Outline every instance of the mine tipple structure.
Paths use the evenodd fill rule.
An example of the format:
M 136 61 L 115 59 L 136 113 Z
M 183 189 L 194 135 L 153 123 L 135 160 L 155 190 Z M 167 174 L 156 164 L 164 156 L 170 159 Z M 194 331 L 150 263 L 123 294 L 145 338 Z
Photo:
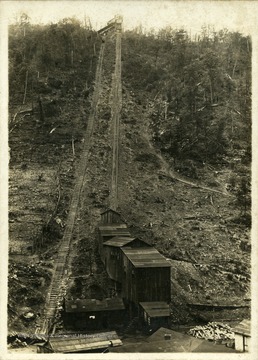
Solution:
M 118 295 L 123 299 L 125 304 L 130 310 L 130 314 L 135 313 L 140 314 L 141 304 L 148 303 L 148 309 L 155 309 L 155 317 L 158 317 L 159 310 L 161 317 L 164 317 L 164 306 L 167 320 L 169 315 L 168 306 L 163 305 L 169 303 L 171 299 L 171 266 L 169 261 L 147 242 L 137 238 L 132 237 L 126 225 L 123 221 L 119 213 L 110 209 L 101 214 L 101 223 L 98 229 L 98 238 L 99 252 L 108 274 L 113 283 Z
M 124 277 L 121 269 L 123 269 L 123 254 L 121 250 L 123 248 L 130 249 L 141 248 L 145 248 L 150 246 L 145 242 L 136 238 L 128 237 L 117 236 L 103 243 L 102 259 L 105 265 L 108 274 L 110 278 L 116 282 L 122 283 L 124 281 Z
M 111 209 L 109 209 L 101 213 L 101 224 L 109 225 L 118 224 L 124 224 L 125 226 L 125 223 L 122 218 L 120 214 L 118 212 Z
M 133 303 L 137 306 L 139 302 L 162 301 L 169 302 L 171 298 L 170 289 L 170 263 L 155 249 L 151 247 L 147 248 L 132 249 L 122 248 L 123 256 L 123 266 L 122 295 L 125 300 Z
M 98 247 L 100 256 L 103 262 L 105 261 L 104 256 L 103 250 L 104 244 L 107 241 L 117 236 L 122 237 L 131 237 L 131 235 L 128 229 L 127 228 L 126 224 L 109 224 L 107 225 L 103 225 L 99 226 L 98 231 Z

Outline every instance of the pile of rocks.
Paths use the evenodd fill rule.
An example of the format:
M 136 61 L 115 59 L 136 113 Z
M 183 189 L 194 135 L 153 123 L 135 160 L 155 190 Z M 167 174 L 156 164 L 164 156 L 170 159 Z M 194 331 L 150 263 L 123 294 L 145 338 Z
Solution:
M 222 340 L 223 341 L 234 340 L 234 333 L 230 326 L 229 325 L 218 322 L 210 322 L 206 325 L 202 326 L 197 326 L 189 330 L 188 334 L 193 336 L 197 338 L 209 340 L 218 341 Z

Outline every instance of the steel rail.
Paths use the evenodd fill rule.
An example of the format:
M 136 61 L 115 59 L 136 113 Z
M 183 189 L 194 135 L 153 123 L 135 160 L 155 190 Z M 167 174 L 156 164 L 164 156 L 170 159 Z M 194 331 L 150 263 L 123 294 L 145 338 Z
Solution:
M 111 192 L 110 207 L 116 211 L 118 204 L 118 184 L 119 162 L 119 144 L 120 122 L 120 116 L 122 105 L 121 77 L 121 32 L 118 30 L 116 34 L 116 56 L 114 77 L 113 86 L 112 116 L 113 134 L 113 148 L 112 169 Z

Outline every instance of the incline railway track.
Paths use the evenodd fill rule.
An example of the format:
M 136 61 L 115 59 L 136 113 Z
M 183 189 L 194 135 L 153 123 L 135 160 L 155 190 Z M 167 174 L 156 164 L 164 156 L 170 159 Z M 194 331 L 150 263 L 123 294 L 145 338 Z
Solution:
M 83 185 L 88 162 L 89 155 L 92 144 L 92 138 L 94 125 L 97 115 L 97 109 L 101 88 L 102 72 L 102 68 L 104 56 L 105 42 L 102 42 L 100 50 L 95 79 L 95 87 L 92 99 L 91 112 L 88 121 L 86 133 L 84 137 L 84 147 L 81 156 L 72 197 L 69 208 L 69 213 L 67 219 L 64 235 L 60 243 L 49 291 L 47 297 L 44 310 L 40 324 L 36 331 L 37 334 L 50 334 L 55 332 L 55 323 L 57 322 L 59 309 L 65 295 L 68 282 L 67 266 L 69 262 L 69 257 L 75 222 L 79 205 L 80 197 Z M 117 207 L 117 190 L 118 168 L 118 152 L 119 132 L 120 114 L 122 102 L 121 83 L 121 20 L 114 19 L 104 30 L 109 30 L 116 29 L 116 59 L 113 86 L 112 120 L 113 128 L 113 152 L 112 175 L 111 195 L 110 206 Z M 102 28 L 98 34 L 105 33 Z
M 113 148 L 112 171 L 111 192 L 110 207 L 116 211 L 118 204 L 118 170 L 119 148 L 119 136 L 120 118 L 120 114 L 122 106 L 122 101 L 121 78 L 121 32 L 117 29 L 116 38 L 116 56 L 115 69 L 113 83 L 113 91 L 112 114 L 113 138 Z
M 77 211 L 81 192 L 88 163 L 89 154 L 91 146 L 91 140 L 93 132 L 94 124 L 96 117 L 100 91 L 101 87 L 102 71 L 102 66 L 104 54 L 105 43 L 102 43 L 99 56 L 96 72 L 95 83 L 95 87 L 92 99 L 91 112 L 88 121 L 86 133 L 84 137 L 84 146 L 81 157 L 79 167 L 78 166 L 79 171 L 72 196 L 64 234 L 60 244 L 49 292 L 46 301 L 44 313 L 43 313 L 40 326 L 36 331 L 36 333 L 49 334 L 54 325 L 58 309 L 62 301 L 65 294 L 66 284 L 68 277 L 66 271 L 68 259 Z

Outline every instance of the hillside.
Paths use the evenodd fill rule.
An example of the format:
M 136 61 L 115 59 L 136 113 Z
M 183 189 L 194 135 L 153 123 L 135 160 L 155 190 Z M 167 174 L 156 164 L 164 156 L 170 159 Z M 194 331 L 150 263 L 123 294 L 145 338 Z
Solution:
M 127 32 L 122 35 L 122 89 L 123 101 L 120 136 L 118 191 L 118 208 L 133 234 L 151 243 L 172 262 L 172 310 L 175 324 L 215 317 L 236 320 L 249 316 L 248 307 L 250 296 L 250 216 L 251 108 L 250 78 L 251 44 L 249 38 L 236 33 L 223 32 L 210 34 L 204 32 L 200 38 L 190 39 L 185 32 L 165 29 L 158 34 L 142 34 L 136 31 Z M 58 244 L 63 235 L 75 180 L 80 172 L 80 158 L 91 107 L 95 72 L 102 39 L 88 27 L 84 27 L 73 19 L 66 19 L 62 22 L 43 27 L 34 27 L 25 21 L 10 30 L 10 121 L 9 125 L 10 173 L 9 219 L 10 223 L 9 255 L 9 329 L 22 330 L 29 325 L 19 316 L 30 309 L 39 315 L 29 326 L 35 329 L 43 307 L 49 285 Z M 97 114 L 98 121 L 94 126 L 88 167 L 86 171 L 73 236 L 73 243 L 68 270 L 69 294 L 73 296 L 101 298 L 112 295 L 112 288 L 98 256 L 95 245 L 95 229 L 100 217 L 100 212 L 108 207 L 111 178 L 112 145 L 110 115 L 112 80 L 115 58 L 115 40 L 113 34 L 106 36 Z M 224 303 L 229 301 L 245 307 L 215 313 L 192 311 L 188 303 Z

